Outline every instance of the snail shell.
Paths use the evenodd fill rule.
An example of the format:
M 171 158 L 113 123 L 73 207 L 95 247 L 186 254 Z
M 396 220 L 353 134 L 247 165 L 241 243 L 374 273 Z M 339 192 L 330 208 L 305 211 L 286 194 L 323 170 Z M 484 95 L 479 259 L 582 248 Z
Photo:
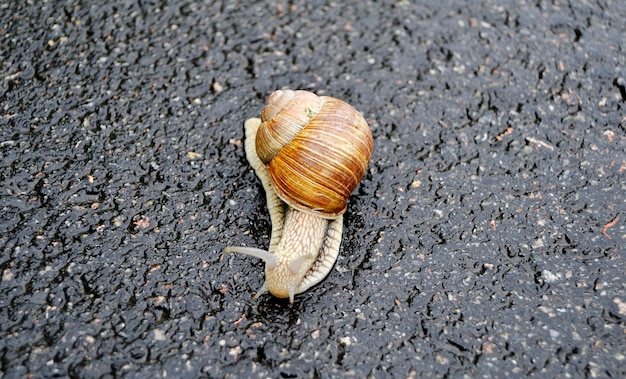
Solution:
M 344 213 L 347 206 L 347 199 L 358 184 L 366 171 L 372 153 L 373 143 L 371 131 L 364 117 L 350 105 L 336 98 L 321 96 L 305 91 L 280 90 L 273 92 L 261 114 L 262 123 L 256 136 L 256 148 L 259 158 L 267 165 L 270 177 L 278 196 L 289 205 L 301 211 L 311 213 L 327 218 L 334 218 Z
M 256 298 L 267 291 L 280 298 L 289 298 L 293 304 L 295 294 L 302 293 L 325 278 L 334 265 L 340 248 L 343 223 L 342 214 L 346 211 L 348 197 L 360 181 L 368 166 L 373 146 L 372 134 L 366 121 L 354 108 L 340 100 L 303 91 L 279 90 L 270 96 L 261 114 L 261 119 L 252 118 L 245 122 L 246 136 L 245 146 L 247 159 L 261 181 L 265 190 L 272 223 L 272 235 L 268 251 L 247 247 L 227 246 L 225 252 L 239 252 L 265 260 L 265 282 L 257 292 Z

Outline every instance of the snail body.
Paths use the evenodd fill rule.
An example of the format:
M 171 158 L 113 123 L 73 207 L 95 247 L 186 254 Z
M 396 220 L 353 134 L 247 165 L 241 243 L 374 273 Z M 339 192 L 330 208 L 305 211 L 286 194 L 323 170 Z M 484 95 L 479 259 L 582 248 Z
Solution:
M 252 118 L 245 121 L 245 147 L 247 159 L 261 181 L 265 191 L 272 224 L 272 234 L 268 251 L 254 248 L 229 246 L 225 250 L 254 256 L 266 261 L 265 282 L 257 292 L 256 298 L 267 291 L 278 298 L 289 298 L 292 303 L 295 295 L 305 291 L 325 278 L 332 268 L 337 258 L 341 242 L 343 215 L 347 207 L 347 199 L 365 173 L 372 153 L 373 142 L 370 129 L 363 116 L 347 103 L 331 97 L 321 96 L 305 91 L 278 90 L 270 96 L 260 118 Z

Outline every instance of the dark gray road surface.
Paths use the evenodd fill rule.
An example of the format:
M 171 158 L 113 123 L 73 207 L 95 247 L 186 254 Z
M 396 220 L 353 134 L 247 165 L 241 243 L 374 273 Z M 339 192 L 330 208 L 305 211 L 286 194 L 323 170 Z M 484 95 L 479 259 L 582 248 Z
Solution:
M 341 2 L 267 1 L 250 6 L 247 1 L 11 1 L 0 1 L 0 273 L 0 377 L 156 377 L 241 377 L 243 372 L 259 378 L 579 377 L 626 377 L 626 3 L 620 0 L 572 1 L 355 1 Z M 341 255 L 329 278 L 290 305 L 266 295 L 256 302 L 252 297 L 262 282 L 262 264 L 255 259 L 221 253 L 226 243 L 267 247 L 270 227 L 262 189 L 244 158 L 242 120 L 258 114 L 269 92 L 282 87 L 306 89 L 341 98 L 358 108 L 371 123 L 376 144 L 371 168 L 349 202 Z

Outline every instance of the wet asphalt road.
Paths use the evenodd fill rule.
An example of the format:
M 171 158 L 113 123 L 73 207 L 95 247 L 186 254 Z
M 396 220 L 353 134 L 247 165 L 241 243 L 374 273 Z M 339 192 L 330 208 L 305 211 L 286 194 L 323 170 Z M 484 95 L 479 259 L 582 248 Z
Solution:
M 625 377 L 626 369 L 626 4 L 622 1 L 440 1 L 295 2 L 135 1 L 86 2 L 80 1 L 0 1 L 0 273 L 0 377 L 100 377 L 241 377 L 243 372 L 259 378 L 417 377 Z M 258 115 L 267 96 L 276 88 L 300 88 L 343 99 L 361 111 L 373 129 L 375 149 L 370 169 L 349 201 L 340 256 L 330 277 L 291 304 L 266 296 L 255 302 L 253 294 L 263 281 L 263 265 L 256 259 L 222 253 L 227 244 L 268 247 L 270 228 L 262 187 L 243 157 L 243 119 Z

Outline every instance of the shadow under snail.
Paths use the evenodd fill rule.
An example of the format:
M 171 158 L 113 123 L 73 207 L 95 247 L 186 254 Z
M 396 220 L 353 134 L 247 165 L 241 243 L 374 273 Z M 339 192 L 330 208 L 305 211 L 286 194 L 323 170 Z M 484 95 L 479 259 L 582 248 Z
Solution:
M 295 295 L 303 292 L 323 280 L 331 270 L 337 258 L 341 242 L 343 223 L 343 214 L 346 210 L 348 198 L 365 173 L 371 157 L 373 142 L 371 131 L 363 116 L 351 106 L 341 100 L 304 91 L 278 90 L 271 94 L 259 118 L 251 118 L 245 121 L 245 150 L 247 159 L 261 182 L 265 191 L 272 227 L 269 250 L 228 245 L 224 252 L 237 252 L 260 258 L 265 262 L 265 282 L 257 292 L 255 299 L 267 291 L 279 298 L 288 298 L 292 304 Z

